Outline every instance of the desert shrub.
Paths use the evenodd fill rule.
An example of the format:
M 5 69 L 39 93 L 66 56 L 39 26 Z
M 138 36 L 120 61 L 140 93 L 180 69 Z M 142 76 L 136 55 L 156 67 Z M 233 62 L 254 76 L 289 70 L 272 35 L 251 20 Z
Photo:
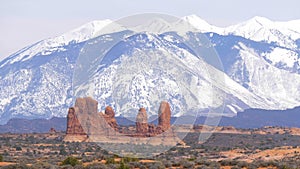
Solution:
M 173 167 L 177 167 L 181 166 L 180 162 L 178 161 L 172 161 L 172 165 Z
M 196 163 L 197 165 L 201 165 L 205 164 L 205 160 L 203 159 L 198 158 L 197 160 L 196 158 Z
M 185 168 L 193 168 L 195 164 L 194 163 L 193 161 L 183 160 L 181 162 L 182 167 Z
M 238 161 L 236 160 L 223 160 L 220 162 L 221 166 L 234 166 L 238 165 Z
M 120 165 L 118 164 L 110 164 L 106 165 L 108 167 L 106 168 L 113 169 L 118 169 Z
M 59 155 L 63 155 L 63 156 L 67 155 L 67 153 L 65 149 L 60 149 L 59 154 Z
M 16 149 L 16 151 L 22 151 L 22 148 L 19 146 L 17 146 Z
M 81 165 L 76 165 L 72 168 L 75 169 L 85 169 L 85 167 Z
M 249 163 L 249 168 L 247 169 L 257 169 L 258 167 L 255 163 L 251 163 L 250 165 Z
M 139 159 L 131 157 L 125 157 L 121 159 L 123 160 L 122 161 L 125 163 L 131 162 L 135 162 L 139 161 Z
M 57 168 L 57 167 L 46 162 L 40 162 L 33 164 L 32 167 L 34 169 L 46 169 Z
M 168 168 L 172 166 L 172 163 L 171 162 L 167 160 L 163 160 L 162 162 L 165 167 Z
M 164 169 L 165 168 L 163 164 L 160 162 L 157 162 L 153 163 L 148 163 L 146 164 L 149 169 Z
M 87 162 L 91 162 L 96 158 L 89 156 L 84 156 L 83 155 L 82 160 L 83 163 Z
M 147 169 L 147 168 L 143 163 L 137 162 L 131 162 L 128 164 L 130 168 L 136 168 L 143 169 Z
M 71 157 L 68 157 L 64 160 L 62 161 L 61 165 L 69 165 L 73 166 L 81 164 L 79 160 L 74 157 L 70 156 Z
M 88 146 L 85 150 L 85 152 L 93 152 L 93 148 L 89 146 L 89 148 Z
M 198 169 L 210 169 L 210 168 L 204 165 L 201 165 L 196 168 Z
M 73 169 L 73 166 L 69 165 L 63 165 L 65 166 L 61 166 L 60 169 Z
M 248 168 L 248 163 L 244 161 L 239 161 L 237 165 L 238 167 L 243 168 Z
M 221 166 L 218 162 L 212 161 L 211 161 L 209 165 L 210 168 L 216 169 L 220 169 L 221 167 Z
M 138 168 L 141 166 L 139 165 L 143 163 L 137 162 L 130 162 L 128 163 L 127 163 L 130 169 L 131 168 Z
M 238 166 L 234 166 L 230 169 L 242 169 L 242 168 Z
M 104 164 L 98 163 L 94 163 L 96 164 L 91 164 L 86 167 L 88 169 L 108 169 L 108 167 Z
M 18 164 L 14 165 L 10 165 L 1 167 L 1 169 L 31 169 L 25 164 Z
M 114 158 L 113 157 L 111 158 L 107 158 L 106 160 L 106 164 L 116 164 L 116 162 Z
M 118 169 L 130 169 L 128 165 L 127 165 L 122 161 L 120 164 L 120 165 Z

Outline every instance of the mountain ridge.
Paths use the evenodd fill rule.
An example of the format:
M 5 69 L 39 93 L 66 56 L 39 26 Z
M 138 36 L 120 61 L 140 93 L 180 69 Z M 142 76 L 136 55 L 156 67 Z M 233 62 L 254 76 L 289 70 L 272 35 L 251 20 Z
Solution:
M 235 24 L 229 26 L 223 27 L 214 26 L 210 24 L 203 19 L 198 16 L 193 14 L 194 15 L 190 15 L 182 17 L 181 19 L 189 23 L 196 28 L 201 32 L 205 33 L 210 32 L 214 32 L 219 34 L 224 35 L 232 34 L 234 32 L 228 30 L 232 29 L 232 28 L 241 26 L 241 24 L 245 24 L 254 20 L 260 19 L 261 20 L 266 20 L 274 24 L 278 24 L 282 27 L 290 28 L 292 30 L 296 32 L 300 35 L 300 19 L 298 20 L 294 20 L 283 22 L 282 20 L 281 22 L 277 21 L 272 21 L 267 18 L 259 16 L 255 16 L 241 23 Z M 54 37 L 50 37 L 43 40 L 37 42 L 32 45 L 27 46 L 11 55 L 10 56 L 18 54 L 35 45 L 51 39 L 63 39 L 63 37 L 67 37 L 73 34 L 78 34 L 78 36 L 74 36 L 70 41 L 67 41 L 63 44 L 65 45 L 69 42 L 75 39 L 77 39 L 76 43 L 81 42 L 87 40 L 87 38 L 91 38 L 99 31 L 104 27 L 109 24 L 114 22 L 108 19 L 103 19 L 105 20 L 95 20 L 87 23 L 70 31 L 58 36 Z M 89 27 L 91 32 L 88 32 L 89 36 L 82 36 L 77 32 L 82 32 L 82 30 L 89 30 Z M 0 61 L 1 63 L 2 61 L 7 58 L 2 58 L 4 59 Z M 245 36 L 239 35 L 240 36 L 244 37 Z M 61 41 L 59 42 L 65 42 L 63 41 L 59 40 Z M 199 26 L 199 22 L 201 23 Z M 299 39 L 300 37 L 296 38 Z M 204 24 L 205 26 L 202 25 Z M 223 29 L 225 30 L 220 30 Z

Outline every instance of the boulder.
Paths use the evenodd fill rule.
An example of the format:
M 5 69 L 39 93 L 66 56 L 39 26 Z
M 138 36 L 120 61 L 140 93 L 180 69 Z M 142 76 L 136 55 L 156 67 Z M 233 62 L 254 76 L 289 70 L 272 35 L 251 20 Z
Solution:
M 105 108 L 105 114 L 111 118 L 114 118 L 115 117 L 115 113 L 112 107 L 108 106 Z

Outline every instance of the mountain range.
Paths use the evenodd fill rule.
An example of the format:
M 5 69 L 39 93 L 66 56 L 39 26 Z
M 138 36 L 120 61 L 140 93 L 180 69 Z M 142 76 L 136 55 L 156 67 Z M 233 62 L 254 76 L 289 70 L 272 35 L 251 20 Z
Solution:
M 158 98 L 152 96 L 158 93 L 162 99 L 166 99 L 171 103 L 174 116 L 180 116 L 187 112 L 192 113 L 200 113 L 196 110 L 204 112 L 211 108 L 215 110 L 224 105 L 224 111 L 222 115 L 233 116 L 246 109 L 253 108 L 268 110 L 285 110 L 300 106 L 300 20 L 285 22 L 275 22 L 262 17 L 255 17 L 242 23 L 224 28 L 217 27 L 209 24 L 197 16 L 192 15 L 184 17 L 178 22 L 171 26 L 160 20 L 153 20 L 147 27 L 153 26 L 157 32 L 144 32 L 132 33 L 133 30 L 127 30 L 123 28 L 119 30 L 108 30 L 99 35 L 100 30 L 113 22 L 109 20 L 94 21 L 57 37 L 46 39 L 24 48 L 0 62 L 0 124 L 4 124 L 12 118 L 23 118 L 30 119 L 60 117 L 65 117 L 67 113 L 67 108 L 73 105 L 75 96 L 93 95 L 99 102 L 99 109 L 108 104 L 114 107 L 118 116 L 134 116 L 138 112 L 131 109 L 143 106 L 147 107 L 151 116 L 155 114 Z M 80 57 L 84 55 L 83 49 L 92 48 L 94 43 L 103 46 L 107 45 L 121 37 L 125 37 L 108 51 L 103 54 L 102 60 L 93 63 L 85 73 L 89 78 L 81 82 L 82 75 L 77 74 L 81 67 Z M 215 65 L 211 58 L 199 57 L 197 53 L 203 54 L 208 51 L 219 56 L 222 67 Z M 187 31 L 179 26 L 187 23 L 193 26 L 193 30 Z M 134 62 L 142 63 L 139 68 L 130 65 Z M 203 37 L 210 42 L 203 45 Z M 94 92 L 89 89 L 95 87 L 99 89 Z M 172 27 L 176 27 L 175 31 Z

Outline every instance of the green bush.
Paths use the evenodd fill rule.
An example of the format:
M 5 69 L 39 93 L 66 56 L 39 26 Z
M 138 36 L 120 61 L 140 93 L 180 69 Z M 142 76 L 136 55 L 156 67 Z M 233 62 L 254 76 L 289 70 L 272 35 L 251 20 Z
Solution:
M 19 146 L 17 146 L 16 149 L 16 151 L 22 151 L 22 148 Z
M 106 161 L 105 165 L 106 164 L 116 164 L 116 162 L 114 158 L 112 156 L 111 158 L 107 158 Z
M 130 157 L 123 157 L 122 160 L 124 163 L 135 162 L 139 161 L 139 159 Z
M 2 155 L 0 155 L 0 162 L 3 162 L 4 160 Z
M 62 161 L 61 165 L 69 165 L 73 166 L 81 164 L 80 161 L 77 161 L 79 160 L 74 157 L 70 156 L 71 157 L 67 157 L 64 161 Z
M 117 169 L 130 169 L 129 166 L 128 166 L 122 161 L 119 168 Z

